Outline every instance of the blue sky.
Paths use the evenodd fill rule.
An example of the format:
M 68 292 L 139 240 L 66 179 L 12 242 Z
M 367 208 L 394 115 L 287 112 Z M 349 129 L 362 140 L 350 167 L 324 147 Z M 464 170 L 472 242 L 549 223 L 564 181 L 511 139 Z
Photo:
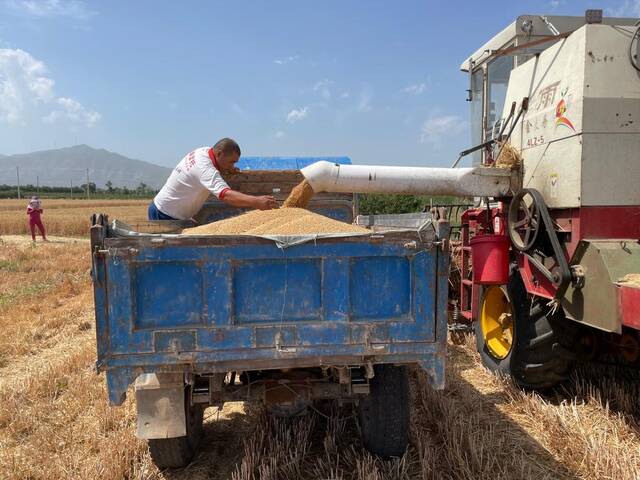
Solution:
M 171 167 L 188 151 L 227 135 L 237 139 L 246 155 L 348 155 L 357 163 L 449 166 L 458 151 L 470 146 L 466 97 L 467 77 L 458 70 L 461 61 L 521 13 L 582 15 L 586 8 L 604 8 L 605 14 L 640 16 L 640 0 L 607 0 L 598 3 L 566 0 L 489 2 L 480 10 L 477 2 L 387 1 L 250 1 L 217 2 L 0 0 L 0 153 L 12 154 L 84 143 Z

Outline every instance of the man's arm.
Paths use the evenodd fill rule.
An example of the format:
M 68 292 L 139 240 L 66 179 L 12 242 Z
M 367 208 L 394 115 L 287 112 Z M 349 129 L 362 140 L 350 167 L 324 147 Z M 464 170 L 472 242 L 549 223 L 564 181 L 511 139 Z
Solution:
M 277 208 L 277 203 L 274 197 L 269 195 L 259 196 L 255 196 L 244 194 L 240 192 L 232 190 L 227 190 L 221 200 L 231 206 L 243 208 L 252 208 L 262 210 L 267 210 Z
M 259 209 L 264 210 L 272 209 L 278 206 L 273 196 L 266 195 L 262 196 L 254 196 L 231 190 L 218 170 L 214 168 L 208 157 L 203 159 L 198 159 L 202 162 L 199 164 L 200 174 L 200 180 L 201 184 L 220 200 L 234 207 Z

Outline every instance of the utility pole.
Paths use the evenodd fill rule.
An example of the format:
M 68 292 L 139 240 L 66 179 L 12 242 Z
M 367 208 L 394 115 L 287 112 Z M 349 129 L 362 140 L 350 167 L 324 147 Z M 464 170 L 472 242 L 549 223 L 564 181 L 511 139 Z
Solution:
M 36 177 L 37 189 L 37 193 L 39 196 L 39 176 Z
M 86 188 L 87 200 L 89 200 L 89 170 L 87 167 L 86 172 Z
M 71 179 L 70 181 L 70 197 L 72 201 L 73 198 L 73 184 Z
M 18 199 L 22 198 L 21 197 L 20 190 L 20 183 L 19 170 L 19 166 L 16 166 L 17 179 L 18 189 Z

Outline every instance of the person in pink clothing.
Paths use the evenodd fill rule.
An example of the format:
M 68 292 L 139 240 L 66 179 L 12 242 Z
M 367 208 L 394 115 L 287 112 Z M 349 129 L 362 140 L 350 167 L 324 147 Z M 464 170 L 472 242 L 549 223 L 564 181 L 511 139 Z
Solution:
M 27 207 L 27 213 L 29 216 L 29 224 L 33 241 L 35 242 L 36 238 L 35 234 L 35 230 L 36 226 L 37 226 L 44 241 L 48 241 L 46 237 L 45 228 L 41 218 L 41 214 L 43 213 L 41 202 L 38 196 L 33 196 L 30 201 Z

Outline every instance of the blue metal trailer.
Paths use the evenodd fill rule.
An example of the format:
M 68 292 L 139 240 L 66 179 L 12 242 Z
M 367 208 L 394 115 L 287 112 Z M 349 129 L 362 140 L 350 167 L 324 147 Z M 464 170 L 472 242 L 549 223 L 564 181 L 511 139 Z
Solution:
M 121 405 L 130 386 L 134 383 L 138 412 L 137 436 L 148 439 L 152 456 L 159 466 L 180 466 L 189 461 L 197 445 L 205 407 L 240 400 L 265 402 L 274 413 L 300 414 L 316 399 L 358 403 L 364 443 L 370 450 L 384 457 L 401 455 L 406 447 L 409 420 L 406 365 L 417 365 L 425 369 L 434 388 L 443 388 L 447 324 L 448 263 L 447 238 L 439 238 L 432 224 L 419 231 L 389 231 L 345 237 L 319 237 L 285 248 L 271 239 L 248 236 L 189 236 L 131 232 L 125 227 L 100 215 L 94 217 L 91 232 L 97 334 L 98 370 L 106 373 L 109 398 L 112 405 Z

